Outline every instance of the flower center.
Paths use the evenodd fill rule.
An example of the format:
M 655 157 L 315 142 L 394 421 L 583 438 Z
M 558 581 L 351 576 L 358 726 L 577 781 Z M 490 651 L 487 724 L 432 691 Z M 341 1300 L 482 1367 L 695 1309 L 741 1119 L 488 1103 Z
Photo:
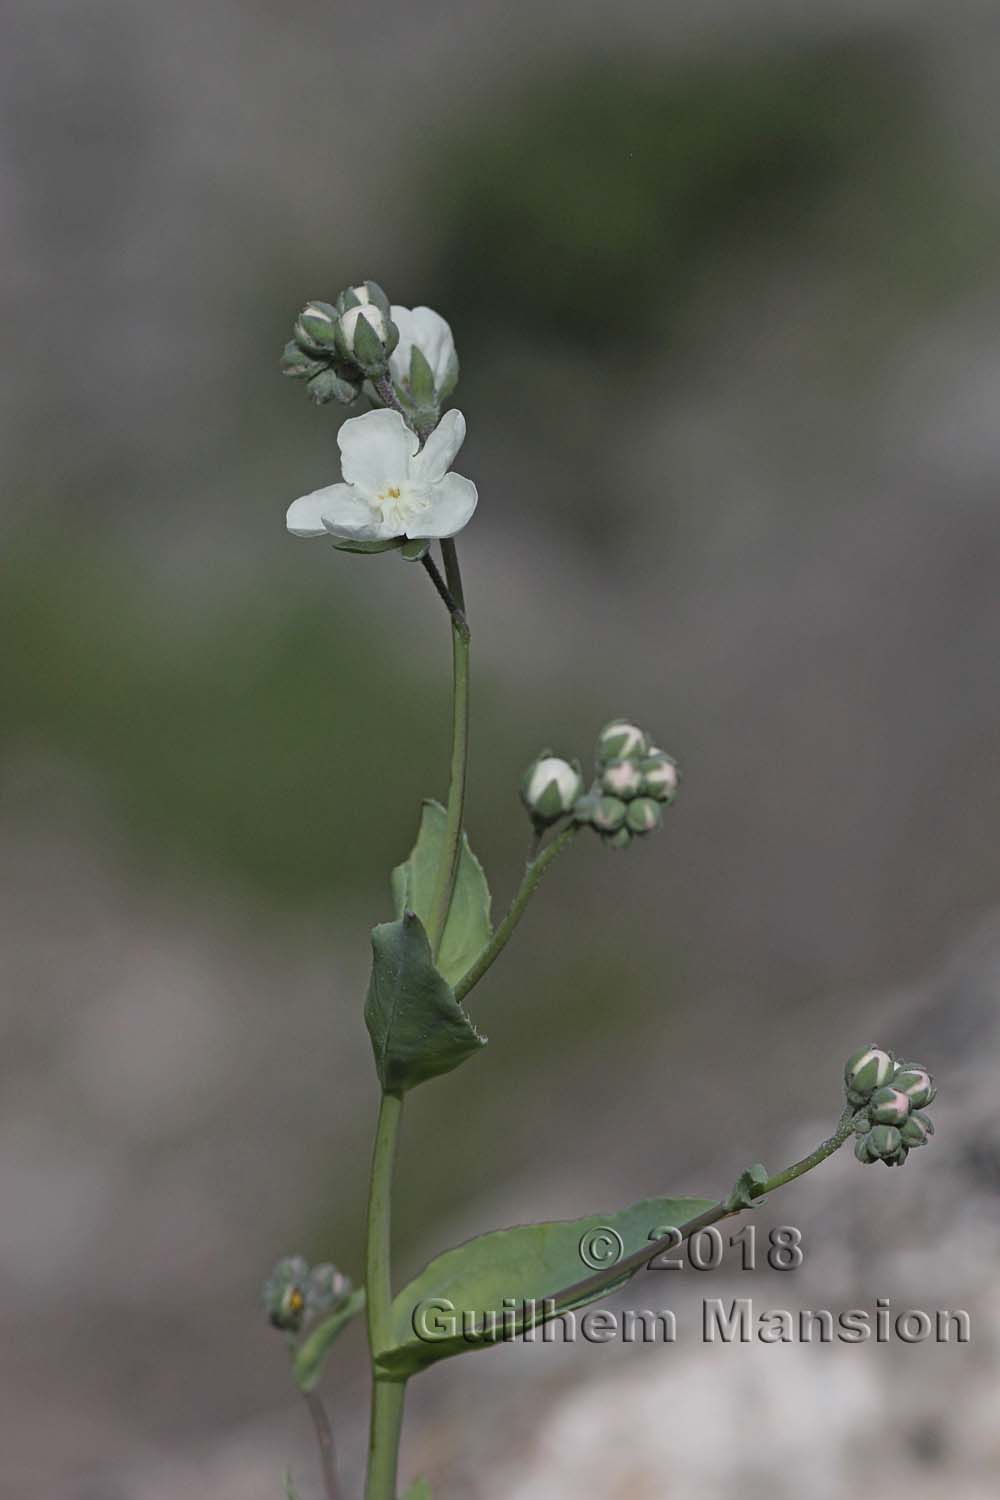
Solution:
M 389 524 L 402 530 L 410 520 L 428 508 L 430 497 L 423 486 L 404 482 L 400 484 L 387 485 L 385 489 L 373 496 L 371 502 L 379 514 L 383 524 Z

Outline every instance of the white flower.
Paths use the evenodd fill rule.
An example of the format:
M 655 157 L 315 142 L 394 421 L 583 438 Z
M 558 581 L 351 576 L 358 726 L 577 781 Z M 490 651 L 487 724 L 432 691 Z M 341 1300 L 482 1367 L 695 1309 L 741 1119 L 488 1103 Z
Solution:
M 431 370 L 437 399 L 447 396 L 454 388 L 458 375 L 458 361 L 454 339 L 449 324 L 437 313 L 428 307 L 420 306 L 412 309 L 394 305 L 390 315 L 399 332 L 399 341 L 390 358 L 389 365 L 392 382 L 399 387 L 408 387 L 413 346 L 419 348 Z
M 294 535 L 308 537 L 328 535 L 353 541 L 381 541 L 396 538 L 437 538 L 453 536 L 467 524 L 477 505 L 477 489 L 469 479 L 448 471 L 463 442 L 466 429 L 464 416 L 456 409 L 448 411 L 420 449 L 418 438 L 395 410 L 377 409 L 343 423 L 338 434 L 343 481 L 295 500 L 287 512 L 287 527 Z

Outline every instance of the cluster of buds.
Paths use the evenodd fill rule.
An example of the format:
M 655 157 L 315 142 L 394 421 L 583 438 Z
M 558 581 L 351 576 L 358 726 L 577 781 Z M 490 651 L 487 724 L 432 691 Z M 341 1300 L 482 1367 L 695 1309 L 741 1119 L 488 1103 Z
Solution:
M 521 796 L 538 830 L 571 815 L 577 823 L 593 827 L 612 848 L 626 848 L 635 836 L 647 835 L 661 825 L 663 807 L 674 801 L 678 786 L 678 770 L 672 758 L 651 744 L 649 736 L 630 721 L 617 719 L 605 726 L 598 739 L 594 782 L 586 793 L 579 763 L 544 751 L 528 769 L 522 781 Z
M 351 1294 L 352 1286 L 349 1279 L 330 1264 L 321 1264 L 311 1268 L 301 1256 L 291 1256 L 278 1262 L 263 1287 L 264 1307 L 272 1326 L 294 1335 L 342 1305 Z
M 605 726 L 598 737 L 594 782 L 589 792 L 578 800 L 573 813 L 577 821 L 592 826 L 611 848 L 626 848 L 635 836 L 650 834 L 662 824 L 663 808 L 675 800 L 678 788 L 678 771 L 673 759 L 655 746 L 644 731 L 629 721 L 617 718 Z
M 854 1054 L 845 1064 L 845 1083 L 848 1103 L 856 1107 L 855 1128 L 857 1135 L 855 1155 L 865 1165 L 880 1161 L 890 1166 L 904 1164 L 910 1150 L 925 1144 L 935 1130 L 930 1119 L 923 1111 L 937 1095 L 932 1076 L 920 1065 L 896 1060 L 892 1053 L 872 1045 Z
M 399 331 L 392 318 L 388 298 L 378 283 L 367 281 L 344 290 L 333 304 L 316 300 L 308 302 L 295 322 L 292 340 L 286 345 L 282 361 L 283 372 L 293 378 L 305 379 L 311 398 L 320 405 L 334 400 L 348 406 L 359 396 L 364 380 L 379 381 L 386 376 L 390 358 L 399 340 Z

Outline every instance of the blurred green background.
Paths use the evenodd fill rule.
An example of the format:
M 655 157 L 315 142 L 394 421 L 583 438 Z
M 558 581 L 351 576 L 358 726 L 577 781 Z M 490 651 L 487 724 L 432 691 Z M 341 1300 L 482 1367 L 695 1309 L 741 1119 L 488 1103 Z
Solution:
M 286 1442 L 305 1448 L 274 1341 L 254 1317 L 258 1282 L 275 1256 L 297 1247 L 357 1274 L 373 1099 L 361 1013 L 369 925 L 388 914 L 387 871 L 409 848 L 422 798 L 446 789 L 448 627 L 422 573 L 391 556 L 356 559 L 284 534 L 288 500 L 335 479 L 337 409 L 314 410 L 276 365 L 299 303 L 371 275 L 399 302 L 437 307 L 456 331 L 469 436 L 459 467 L 478 481 L 481 508 L 461 543 L 473 629 L 474 735 L 468 826 L 501 908 L 514 886 L 528 833 L 515 796 L 520 771 L 542 745 L 589 760 L 596 728 L 613 713 L 634 714 L 683 765 L 684 791 L 663 835 L 619 859 L 584 841 L 540 894 L 518 942 L 474 998 L 490 1052 L 413 1102 L 401 1165 L 400 1260 L 503 1219 L 576 1213 L 659 1190 L 714 1192 L 745 1155 L 781 1155 L 789 1123 L 842 1054 L 866 1041 L 872 994 L 919 982 L 997 905 L 998 558 L 996 24 L 985 10 L 831 4 L 807 15 L 774 5 L 497 7 L 274 4 L 17 4 L 5 24 L 5 256 L 0 700 L 6 976 L 2 1004 L 5 1335 L 11 1493 L 76 1499 L 198 1494 L 275 1495 Z M 353 1346 L 333 1383 L 350 1404 L 361 1355 Z M 782 1064 L 787 1086 L 758 1089 Z

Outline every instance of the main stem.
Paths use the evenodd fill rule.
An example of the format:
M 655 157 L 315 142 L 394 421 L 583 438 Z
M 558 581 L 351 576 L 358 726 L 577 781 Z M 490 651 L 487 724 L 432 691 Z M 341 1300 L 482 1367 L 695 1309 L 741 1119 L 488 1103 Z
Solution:
M 468 756 L 469 724 L 469 631 L 465 616 L 465 601 L 456 547 L 453 539 L 443 539 L 441 545 L 448 591 L 456 604 L 456 611 L 451 613 L 453 665 L 452 742 L 449 785 L 444 840 L 436 890 L 428 927 L 428 937 L 435 959 L 439 953 L 451 904 L 460 861 Z
M 391 1193 L 395 1155 L 402 1110 L 402 1095 L 384 1093 L 380 1104 L 373 1155 L 368 1206 L 366 1261 L 367 1323 L 373 1380 L 373 1387 L 366 1500 L 396 1500 L 396 1470 L 406 1382 L 385 1379 L 376 1367 L 377 1353 L 389 1343 L 392 1299 L 391 1264 Z

